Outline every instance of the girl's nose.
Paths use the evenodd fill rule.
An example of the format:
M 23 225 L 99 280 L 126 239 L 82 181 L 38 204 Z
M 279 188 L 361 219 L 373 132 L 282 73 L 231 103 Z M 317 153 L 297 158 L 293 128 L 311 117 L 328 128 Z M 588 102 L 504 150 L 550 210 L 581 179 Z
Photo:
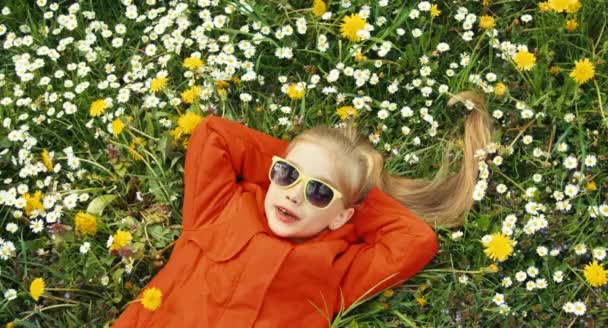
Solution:
M 299 204 L 303 201 L 302 183 L 299 182 L 286 191 L 286 197 L 287 199 L 295 204 Z

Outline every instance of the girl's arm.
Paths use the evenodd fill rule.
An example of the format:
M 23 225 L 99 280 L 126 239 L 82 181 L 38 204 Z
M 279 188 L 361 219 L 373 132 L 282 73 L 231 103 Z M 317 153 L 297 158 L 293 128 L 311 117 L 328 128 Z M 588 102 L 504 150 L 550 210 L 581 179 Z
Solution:
M 188 142 L 185 162 L 184 183 L 183 230 L 192 230 L 197 229 L 206 224 L 216 211 L 222 210 L 238 186 L 237 177 L 265 188 L 269 186 L 268 175 L 268 170 L 272 161 L 272 156 L 281 153 L 287 147 L 288 142 L 271 136 L 223 117 L 209 115 L 202 119 L 193 132 Z
M 414 275 L 425 267 L 436 255 L 439 247 L 436 235 L 433 229 L 410 210 L 377 187 L 370 191 L 352 219 L 358 235 L 363 239 L 364 243 L 353 247 L 350 251 L 354 252 L 352 261 L 342 281 L 341 287 L 344 300 L 344 309 L 348 308 L 364 294 L 368 292 L 363 300 L 396 283 L 400 284 Z M 396 274 L 372 290 L 370 288 L 395 273 Z M 341 303 L 341 295 L 337 296 Z

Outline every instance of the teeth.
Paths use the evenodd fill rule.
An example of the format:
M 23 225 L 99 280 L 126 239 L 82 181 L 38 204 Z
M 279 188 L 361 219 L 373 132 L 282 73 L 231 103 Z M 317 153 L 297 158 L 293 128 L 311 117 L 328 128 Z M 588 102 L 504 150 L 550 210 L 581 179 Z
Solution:
M 282 208 L 279 208 L 279 211 L 285 215 L 292 217 L 293 217 L 292 215 Z

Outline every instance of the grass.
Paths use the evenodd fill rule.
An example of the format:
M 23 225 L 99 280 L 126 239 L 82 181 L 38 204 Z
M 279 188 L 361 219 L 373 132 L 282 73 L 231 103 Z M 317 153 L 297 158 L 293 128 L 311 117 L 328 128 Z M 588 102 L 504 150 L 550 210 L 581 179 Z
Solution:
M 387 168 L 398 175 L 429 178 L 435 174 L 444 147 L 451 145 L 454 164 L 462 155 L 458 147 L 467 110 L 462 106 L 446 107 L 450 95 L 466 89 L 477 89 L 488 97 L 488 109 L 495 119 L 497 151 L 486 158 L 489 171 L 485 196 L 467 213 L 465 226 L 449 229 L 437 228 L 441 251 L 425 269 L 399 287 L 366 298 L 334 317 L 331 327 L 545 326 L 589 327 L 608 322 L 607 285 L 592 286 L 583 269 L 594 260 L 606 265 L 608 122 L 606 58 L 608 2 L 583 0 L 575 12 L 542 11 L 538 1 L 436 1 L 441 13 L 434 18 L 421 2 L 393 1 L 370 3 L 367 21 L 375 27 L 368 40 L 353 43 L 340 35 L 342 17 L 362 11 L 367 1 L 350 1 L 348 7 L 335 0 L 327 4 L 332 17 L 318 18 L 310 10 L 313 1 L 260 1 L 246 5 L 233 0 L 203 9 L 194 1 L 137 1 L 137 15 L 129 19 L 126 1 L 62 1 L 55 4 L 22 0 L 5 3 L 0 19 L 0 122 L 0 293 L 0 322 L 25 327 L 107 326 L 165 264 L 180 231 L 185 145 L 190 130 L 184 115 L 189 112 L 202 117 L 211 113 L 246 122 L 249 126 L 287 141 L 314 124 L 341 125 L 336 109 L 367 97 L 356 121 L 365 135 L 379 134 L 377 149 L 385 155 Z M 514 253 L 504 262 L 494 263 L 484 252 L 483 237 L 503 230 L 510 214 L 517 216 L 510 237 L 517 242 Z M 245 68 L 229 72 L 224 64 L 209 62 L 210 55 L 233 49 L 234 60 L 249 64 L 256 77 L 249 81 Z M 75 215 L 81 210 L 97 217 L 96 234 L 83 237 L 75 228 Z M 581 85 L 570 76 L 576 61 L 588 57 L 596 70 L 592 78 Z M 133 234 L 122 255 L 108 252 L 107 239 L 121 229 Z M 537 58 L 530 71 L 519 71 L 511 56 L 523 45 Z M 38 216 L 28 212 L 37 203 L 24 200 L 39 190 L 56 200 Z M 280 90 L 284 84 L 298 82 L 313 85 L 302 100 L 294 100 Z M 37 303 L 29 294 L 29 283 L 37 277 L 44 278 L 47 288 Z M 88 112 L 93 100 L 110 98 L 113 104 L 101 116 L 93 117 Z M 147 84 L 160 73 L 170 78 L 166 87 L 153 98 Z M 204 97 L 185 104 L 181 94 L 194 84 L 202 86 Z M 203 58 L 206 67 L 194 73 L 182 66 L 183 60 L 194 55 Z M 495 35 L 478 27 L 482 14 L 495 18 Z M 227 24 L 206 29 L 203 18 L 228 17 Z M 542 214 L 548 226 L 531 232 L 525 228 Z M 60 17 L 72 11 L 77 24 L 71 31 Z M 293 58 L 277 58 L 274 51 L 281 47 L 291 47 Z M 430 134 L 423 107 L 438 125 L 437 134 Z M 357 87 L 355 70 L 367 70 L 370 78 Z M 117 117 L 127 126 L 115 135 L 110 126 Z M 526 209 L 532 201 L 545 207 L 537 215 Z M 573 170 L 563 164 L 570 155 L 579 161 Z M 51 172 L 42 157 L 43 148 L 51 153 Z M 571 312 L 568 303 L 585 304 L 585 311 Z M 382 56 L 377 49 L 390 40 L 392 49 Z M 545 279 L 546 288 L 530 288 L 526 284 Z M 568 19 L 576 20 L 578 27 L 568 32 L 564 27 Z M 29 225 L 42 219 L 43 231 L 35 232 Z M 341 76 L 332 83 L 326 79 L 334 68 Z M 494 89 L 499 81 L 508 88 L 502 96 Z M 296 30 L 300 18 L 306 22 L 306 33 Z M 442 41 L 450 46 L 447 52 L 435 50 Z M 289 24 L 292 35 L 275 34 Z M 321 33 L 327 37 L 326 48 L 317 42 Z M 391 82 L 400 86 L 394 94 L 387 91 Z M 377 113 L 393 106 L 384 120 Z M 217 87 L 215 80 L 226 80 L 228 87 Z M 466 14 L 472 14 L 470 28 L 465 27 Z M 427 77 L 420 72 L 424 65 L 432 70 Z M 28 175 L 27 171 L 38 165 L 40 173 Z M 43 50 L 56 50 L 56 61 Z M 252 95 L 252 102 L 241 101 L 243 94 Z M 124 34 L 117 32 L 116 24 L 124 24 Z M 496 300 L 497 294 L 505 296 L 503 306 Z M 324 93 L 326 86 L 335 88 L 336 93 Z M 426 85 L 432 90 L 427 97 L 422 91 Z M 357 48 L 367 58 L 355 58 Z M 406 105 L 414 114 L 401 114 Z M 516 279 L 522 272 L 527 272 L 523 282 Z M 45 65 L 31 66 L 37 58 Z M 184 133 L 175 139 L 176 128 Z M 86 242 L 91 249 L 80 252 Z

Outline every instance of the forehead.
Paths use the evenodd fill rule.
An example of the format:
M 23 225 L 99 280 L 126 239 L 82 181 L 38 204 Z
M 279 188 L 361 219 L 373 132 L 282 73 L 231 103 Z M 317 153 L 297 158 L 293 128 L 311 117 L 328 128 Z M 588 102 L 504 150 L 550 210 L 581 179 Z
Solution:
M 316 145 L 308 143 L 300 143 L 293 148 L 285 158 L 298 166 L 298 167 L 306 175 L 326 181 L 331 182 L 334 180 L 336 167 L 335 164 L 335 156 L 329 151 Z

